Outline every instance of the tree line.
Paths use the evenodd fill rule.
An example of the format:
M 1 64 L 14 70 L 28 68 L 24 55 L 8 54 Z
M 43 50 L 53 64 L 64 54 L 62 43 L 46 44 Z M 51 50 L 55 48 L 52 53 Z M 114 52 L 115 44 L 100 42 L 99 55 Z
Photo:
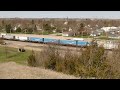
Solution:
M 3 32 L 1 31 L 6 31 L 8 33 L 12 33 L 16 32 L 21 33 L 40 33 L 40 34 L 44 32 L 49 33 L 54 32 L 52 31 L 58 32 L 62 32 L 69 31 L 69 28 L 71 28 L 73 33 L 74 32 L 77 35 L 83 34 L 85 35 L 89 34 L 90 28 L 92 28 L 92 30 L 98 29 L 104 26 L 119 26 L 120 24 L 120 20 L 116 20 L 102 19 L 97 19 L 93 20 L 89 19 L 77 19 L 79 20 L 75 19 L 0 19 L 0 31 Z M 69 23 L 65 24 L 66 20 Z M 16 30 L 15 28 L 16 26 Z M 39 30 L 40 29 L 42 30 Z

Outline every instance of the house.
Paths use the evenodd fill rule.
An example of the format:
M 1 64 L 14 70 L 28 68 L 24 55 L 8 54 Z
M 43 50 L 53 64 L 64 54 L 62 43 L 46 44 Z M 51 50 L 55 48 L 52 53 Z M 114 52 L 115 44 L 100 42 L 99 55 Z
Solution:
M 56 33 L 56 29 L 54 29 L 53 32 Z
M 91 33 L 90 36 L 99 36 L 97 34 L 93 33 Z
M 16 25 L 13 29 L 15 32 L 17 29 Z
M 69 31 L 72 31 L 72 29 L 73 28 L 69 27 Z
M 17 27 L 21 27 L 21 24 L 18 24 Z
M 50 26 L 52 27 L 56 27 L 51 23 Z
M 72 32 L 64 32 L 63 31 L 62 36 L 73 36 L 75 34 Z
M 43 30 L 39 27 L 41 26 L 36 25 L 36 27 L 38 31 L 42 31 Z
M 104 48 L 107 49 L 117 49 L 119 47 L 119 43 L 111 41 L 106 41 L 103 45 Z
M 120 39 L 120 35 L 118 34 L 110 34 L 109 32 L 108 37 L 108 38 L 119 39 Z
M 118 29 L 118 27 L 102 27 L 101 29 L 105 31 L 106 32 L 108 32 L 113 29 L 116 30 L 114 29 Z
M 103 33 L 102 32 L 96 31 L 92 31 L 90 34 L 90 36 L 99 36 Z
M 68 25 L 68 24 L 67 20 L 65 23 L 64 21 L 64 25 Z
M 120 30 L 113 30 L 109 32 L 113 33 L 111 34 L 120 34 Z

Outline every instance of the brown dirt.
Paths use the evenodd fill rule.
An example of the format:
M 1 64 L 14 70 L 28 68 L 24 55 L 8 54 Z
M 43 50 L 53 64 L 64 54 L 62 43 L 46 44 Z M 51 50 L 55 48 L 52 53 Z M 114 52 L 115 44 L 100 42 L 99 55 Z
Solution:
M 67 74 L 60 73 L 53 71 L 40 68 L 35 67 L 31 67 L 17 64 L 14 62 L 9 62 L 5 63 L 0 63 L 0 79 L 79 79 L 75 77 L 70 75 L 65 75 Z

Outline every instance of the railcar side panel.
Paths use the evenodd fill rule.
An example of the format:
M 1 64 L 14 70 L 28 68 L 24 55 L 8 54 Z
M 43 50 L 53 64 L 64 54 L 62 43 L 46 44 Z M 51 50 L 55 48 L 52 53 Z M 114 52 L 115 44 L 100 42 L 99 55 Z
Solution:
M 85 41 L 77 41 L 77 46 L 82 46 L 82 47 L 90 45 L 89 44 L 89 43 Z
M 60 42 L 58 41 L 60 40 L 56 39 L 44 38 L 44 43 L 53 43 L 58 44 Z
M 60 40 L 60 44 L 67 45 L 76 45 L 76 41 L 72 40 Z
M 43 42 L 43 38 L 39 38 L 33 37 L 29 37 L 29 41 L 36 42 Z

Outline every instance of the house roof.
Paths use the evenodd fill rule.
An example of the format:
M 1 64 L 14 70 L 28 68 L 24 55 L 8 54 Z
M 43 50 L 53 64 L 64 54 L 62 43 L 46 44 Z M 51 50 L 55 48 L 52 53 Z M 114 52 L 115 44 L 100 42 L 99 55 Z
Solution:
M 96 34 L 101 33 L 97 31 L 93 31 L 93 32 L 90 33 L 92 34 Z
M 73 32 L 63 32 L 63 34 L 73 34 Z
M 118 34 L 108 34 L 109 37 L 120 37 L 120 35 Z

